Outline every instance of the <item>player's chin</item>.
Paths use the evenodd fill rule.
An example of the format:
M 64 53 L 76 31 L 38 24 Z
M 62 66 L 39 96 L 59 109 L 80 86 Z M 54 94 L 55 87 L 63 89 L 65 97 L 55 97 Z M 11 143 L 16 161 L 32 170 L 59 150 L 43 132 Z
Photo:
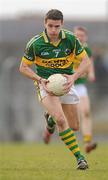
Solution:
M 57 37 L 58 34 L 51 34 L 52 39 L 53 38 Z

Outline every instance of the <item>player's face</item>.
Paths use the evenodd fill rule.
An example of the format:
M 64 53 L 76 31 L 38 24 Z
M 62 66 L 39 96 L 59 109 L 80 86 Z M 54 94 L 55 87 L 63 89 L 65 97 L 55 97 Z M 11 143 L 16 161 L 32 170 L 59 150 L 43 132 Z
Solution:
M 54 20 L 48 19 L 45 23 L 45 27 L 47 31 L 47 33 L 50 39 L 54 39 L 58 38 L 60 31 L 62 27 L 63 23 L 61 20 Z
M 87 36 L 85 32 L 80 30 L 75 30 L 74 32 L 76 36 L 77 38 L 78 36 L 78 38 L 82 44 L 86 42 L 87 40 Z

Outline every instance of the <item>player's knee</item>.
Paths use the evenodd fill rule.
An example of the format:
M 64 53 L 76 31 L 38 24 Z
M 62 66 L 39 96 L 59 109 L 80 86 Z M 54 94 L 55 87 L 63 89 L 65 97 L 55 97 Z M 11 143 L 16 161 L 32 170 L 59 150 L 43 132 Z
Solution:
M 74 131 L 79 131 L 79 126 L 76 126 L 74 127 L 73 128 Z
M 60 127 L 64 127 L 66 122 L 65 123 L 65 119 L 64 116 L 60 113 L 58 113 L 55 118 L 56 118 L 56 124 Z
M 70 127 L 75 131 L 79 131 L 79 122 L 77 122 L 72 126 Z
M 74 116 L 73 121 L 68 121 L 70 128 L 71 128 L 75 131 L 78 131 L 80 127 L 80 122 L 79 124 L 80 120 L 78 115 L 77 117 L 75 117 Z
M 90 117 L 90 111 L 88 110 L 85 111 L 85 116 L 86 118 Z

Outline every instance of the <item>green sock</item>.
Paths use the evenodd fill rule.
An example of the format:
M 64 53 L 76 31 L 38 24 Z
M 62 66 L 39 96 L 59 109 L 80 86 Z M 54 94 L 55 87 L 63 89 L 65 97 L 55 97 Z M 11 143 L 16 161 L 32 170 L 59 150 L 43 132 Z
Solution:
M 68 129 L 64 131 L 59 133 L 59 137 L 60 136 L 62 140 L 68 148 L 76 158 L 77 160 L 81 159 L 85 159 L 84 158 L 81 154 L 80 149 L 77 142 L 76 138 L 72 129 L 70 128 L 68 128 Z
M 48 120 L 48 124 L 51 128 L 52 127 L 56 124 L 53 117 L 49 115 Z
M 46 116 L 47 122 L 47 128 L 50 133 L 53 134 L 55 130 L 55 126 L 56 124 L 53 117 L 48 114 L 47 113 L 47 118 Z

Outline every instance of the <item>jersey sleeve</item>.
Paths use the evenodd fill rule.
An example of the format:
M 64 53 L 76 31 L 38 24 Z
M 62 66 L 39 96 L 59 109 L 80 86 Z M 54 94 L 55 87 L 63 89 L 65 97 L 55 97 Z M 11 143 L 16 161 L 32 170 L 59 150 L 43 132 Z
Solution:
M 26 46 L 24 53 L 24 56 L 22 57 L 22 61 L 29 65 L 33 64 L 35 59 L 35 57 L 33 47 L 33 43 L 31 43 L 29 42 Z
M 85 47 L 85 49 L 87 53 L 88 57 L 92 57 L 92 51 L 89 47 Z
M 86 50 L 84 48 L 81 44 L 79 40 L 76 38 L 75 47 L 75 57 L 76 61 L 78 61 L 80 63 L 84 57 L 88 57 Z M 88 59 L 90 58 L 86 58 Z
M 77 39 L 79 38 L 76 38 L 75 43 L 75 55 L 77 56 L 82 53 L 84 49 L 79 40 Z

